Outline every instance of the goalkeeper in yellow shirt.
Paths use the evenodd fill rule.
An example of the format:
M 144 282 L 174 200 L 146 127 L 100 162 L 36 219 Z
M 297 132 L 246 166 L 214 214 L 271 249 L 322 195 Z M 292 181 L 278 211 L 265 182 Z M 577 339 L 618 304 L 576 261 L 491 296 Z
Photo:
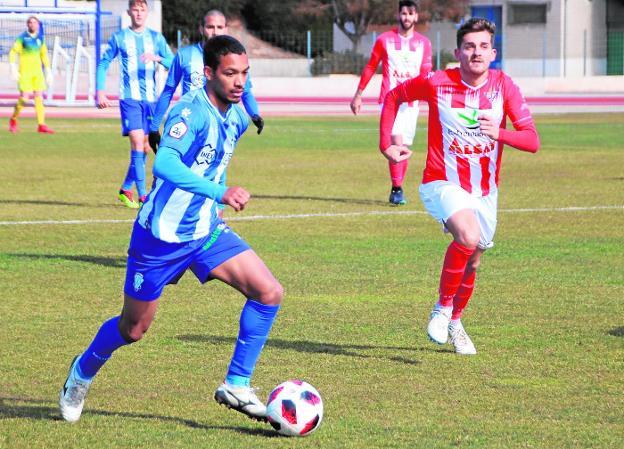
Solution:
M 46 88 L 46 84 L 51 82 L 51 73 L 47 50 L 39 20 L 32 15 L 27 21 L 27 30 L 18 36 L 9 54 L 9 59 L 12 75 L 17 82 L 20 95 L 9 123 L 9 131 L 15 134 L 18 130 L 17 119 L 31 92 L 34 93 L 34 101 L 38 125 L 37 132 L 51 134 L 55 133 L 45 123 L 42 93 Z M 19 66 L 17 62 L 19 54 Z

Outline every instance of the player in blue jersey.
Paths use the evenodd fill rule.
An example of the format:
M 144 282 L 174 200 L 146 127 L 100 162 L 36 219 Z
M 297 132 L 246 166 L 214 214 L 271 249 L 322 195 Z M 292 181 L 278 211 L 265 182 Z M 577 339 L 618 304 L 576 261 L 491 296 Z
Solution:
M 119 200 L 128 207 L 138 209 L 145 199 L 147 192 L 145 182 L 146 139 L 157 99 L 156 86 L 156 76 L 157 62 L 169 69 L 174 56 L 161 33 L 146 27 L 148 9 L 147 0 L 130 0 L 128 12 L 131 19 L 131 26 L 115 33 L 110 39 L 106 50 L 97 68 L 96 94 L 98 107 L 103 109 L 111 105 L 104 91 L 107 71 L 114 58 L 120 57 L 120 88 L 119 105 L 121 113 L 122 135 L 129 136 L 131 149 L 129 166 L 126 177 L 119 192 Z M 139 198 L 139 202 L 134 201 L 132 191 L 133 184 L 136 184 Z
M 140 340 L 152 323 L 163 288 L 168 284 L 175 284 L 189 268 L 201 282 L 217 279 L 235 288 L 248 299 L 241 312 L 239 334 L 224 382 L 217 389 L 214 396 L 216 401 L 258 420 L 265 420 L 266 408 L 250 386 L 250 378 L 280 306 L 283 294 L 283 288 L 256 253 L 217 216 L 217 203 L 225 204 L 237 211 L 243 210 L 251 195 L 241 187 L 227 187 L 223 180 L 236 143 L 248 126 L 249 120 L 241 108 L 233 105 L 241 100 L 249 66 L 245 48 L 235 39 L 228 36 L 219 36 L 207 41 L 204 51 L 206 87 L 189 92 L 171 111 L 165 124 L 162 142 L 154 163 L 157 182 L 140 211 L 134 226 L 128 251 L 124 304 L 121 314 L 103 323 L 89 347 L 72 362 L 68 377 L 60 393 L 59 403 L 62 417 L 73 423 L 80 418 L 86 394 L 95 375 L 116 349 Z
M 203 70 L 203 59 L 202 52 L 203 44 L 209 39 L 215 36 L 227 34 L 227 23 L 224 14 L 217 10 L 211 10 L 205 15 L 199 28 L 200 32 L 203 37 L 203 43 L 202 42 L 179 49 L 170 68 L 166 83 L 158 101 L 150 128 L 149 139 L 150 146 L 156 152 L 160 139 L 159 128 L 169 106 L 178 85 L 182 81 L 182 95 L 194 89 L 203 88 L 205 81 Z M 265 123 L 260 115 L 257 102 L 251 90 L 252 86 L 248 76 L 241 102 L 257 129 L 259 135 L 262 131 Z

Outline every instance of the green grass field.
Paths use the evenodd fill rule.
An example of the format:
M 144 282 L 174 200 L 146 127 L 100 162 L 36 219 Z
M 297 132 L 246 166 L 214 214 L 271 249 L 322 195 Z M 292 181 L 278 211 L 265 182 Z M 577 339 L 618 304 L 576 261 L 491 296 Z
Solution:
M 425 327 L 435 297 L 442 258 L 449 239 L 423 210 L 416 192 L 424 160 L 425 120 L 421 120 L 417 147 L 405 187 L 410 204 L 400 209 L 388 207 L 387 167 L 377 148 L 376 118 L 269 118 L 262 137 L 250 131 L 238 147 L 229 175 L 230 185 L 244 185 L 254 196 L 244 213 L 226 213 L 231 226 L 251 243 L 286 288 L 285 302 L 253 378 L 263 396 L 284 379 L 303 378 L 319 388 L 325 402 L 325 422 L 315 434 L 302 440 L 277 437 L 270 427 L 218 406 L 211 397 L 224 375 L 234 344 L 243 297 L 215 281 L 201 287 L 190 274 L 165 291 L 157 318 L 143 341 L 118 351 L 93 383 L 80 423 L 71 426 L 58 418 L 57 397 L 72 357 L 85 348 L 102 322 L 120 311 L 126 252 L 134 212 L 117 203 L 116 193 L 127 166 L 128 150 L 116 120 L 49 120 L 57 135 L 35 135 L 33 122 L 24 119 L 20 135 L 0 135 L 0 223 L 0 448 L 504 448 L 622 448 L 624 442 L 624 260 L 622 253 L 624 238 L 624 114 L 537 116 L 543 146 L 536 156 L 507 148 L 503 164 L 496 246 L 484 256 L 475 294 L 463 320 L 479 352 L 475 357 L 456 356 L 449 345 L 437 346 L 427 340 Z

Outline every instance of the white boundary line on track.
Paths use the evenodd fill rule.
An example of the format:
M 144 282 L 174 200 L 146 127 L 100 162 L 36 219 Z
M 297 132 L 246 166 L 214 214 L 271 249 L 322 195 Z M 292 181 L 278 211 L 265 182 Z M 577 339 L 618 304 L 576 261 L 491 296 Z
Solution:
M 225 221 L 241 221 L 274 220 L 312 218 L 319 217 L 323 218 L 342 217 L 375 216 L 398 215 L 427 215 L 426 211 L 369 211 L 365 212 L 327 213 L 294 214 L 280 215 L 262 215 L 234 217 L 228 217 Z M 96 220 L 51 220 L 29 221 L 0 221 L 0 226 L 23 225 L 70 225 L 93 224 L 109 224 L 130 223 L 134 222 L 134 219 L 119 220 L 107 219 Z M 577 206 L 554 208 L 530 208 L 508 209 L 499 209 L 499 213 L 521 213 L 544 212 L 577 212 L 603 210 L 624 210 L 624 205 L 613 205 L 611 206 Z

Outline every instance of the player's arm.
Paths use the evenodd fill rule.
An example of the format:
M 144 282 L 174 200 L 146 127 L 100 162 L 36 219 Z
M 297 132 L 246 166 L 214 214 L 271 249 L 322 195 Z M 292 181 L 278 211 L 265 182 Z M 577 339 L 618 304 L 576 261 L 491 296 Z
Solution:
M 379 147 L 383 155 L 389 160 L 396 163 L 406 159 L 410 157 L 412 153 L 407 147 L 394 145 L 392 143 L 392 130 L 400 105 L 405 102 L 428 99 L 429 85 L 428 77 L 418 76 L 407 81 L 399 85 L 387 93 L 384 100 L 380 121 L 380 142 Z
M 199 131 L 188 118 L 183 117 L 180 113 L 184 106 L 180 105 L 171 112 L 165 127 L 162 142 L 154 162 L 153 172 L 156 177 L 172 184 L 176 187 L 189 192 L 210 198 L 233 207 L 237 211 L 242 210 L 249 199 L 249 194 L 243 189 L 239 187 L 229 187 L 213 182 L 196 174 L 181 160 L 198 136 Z M 194 111 L 197 116 L 200 111 Z
M 419 73 L 420 76 L 423 76 L 427 74 L 432 71 L 433 67 L 432 58 L 432 48 L 431 41 L 425 37 L 423 41 L 424 46 L 423 51 L 423 57 Z
M 48 50 L 44 40 L 40 48 L 40 54 L 41 62 L 43 66 L 46 83 L 49 87 L 52 81 L 52 74 L 49 61 L 48 54 Z
M 19 81 L 20 75 L 19 68 L 17 60 L 19 55 L 21 55 L 23 48 L 22 38 L 18 37 L 14 43 L 10 51 L 9 55 L 9 59 L 11 74 L 15 81 Z
M 384 53 L 383 43 L 381 39 L 377 39 L 368 62 L 363 71 L 358 86 L 350 104 L 351 109 L 354 115 L 358 114 L 360 110 L 362 101 L 362 94 L 375 72 Z
M 168 109 L 176 89 L 182 78 L 183 70 L 180 60 L 180 52 L 174 58 L 170 67 L 165 85 L 156 105 L 154 114 L 151 123 L 148 137 L 150 146 L 156 154 L 161 138 L 159 131 L 163 118 Z
M 106 74 L 111 63 L 119 53 L 119 48 L 115 34 L 113 34 L 110 39 L 107 47 L 99 62 L 96 73 L 96 103 L 98 108 L 105 108 L 110 106 L 110 103 L 104 91 L 106 82 Z
M 503 92 L 504 98 L 504 110 L 511 120 L 514 130 L 504 129 L 505 123 L 497 123 L 487 116 L 483 116 L 479 117 L 480 127 L 481 132 L 496 141 L 513 147 L 520 150 L 535 153 L 539 149 L 540 143 L 538 134 L 532 117 L 526 102 L 517 86 L 510 79 L 506 79 Z
M 258 104 L 252 91 L 252 85 L 249 75 L 245 84 L 243 93 L 242 98 L 243 105 L 247 113 L 250 117 L 257 129 L 257 133 L 260 135 L 264 127 L 264 121 L 259 112 Z

